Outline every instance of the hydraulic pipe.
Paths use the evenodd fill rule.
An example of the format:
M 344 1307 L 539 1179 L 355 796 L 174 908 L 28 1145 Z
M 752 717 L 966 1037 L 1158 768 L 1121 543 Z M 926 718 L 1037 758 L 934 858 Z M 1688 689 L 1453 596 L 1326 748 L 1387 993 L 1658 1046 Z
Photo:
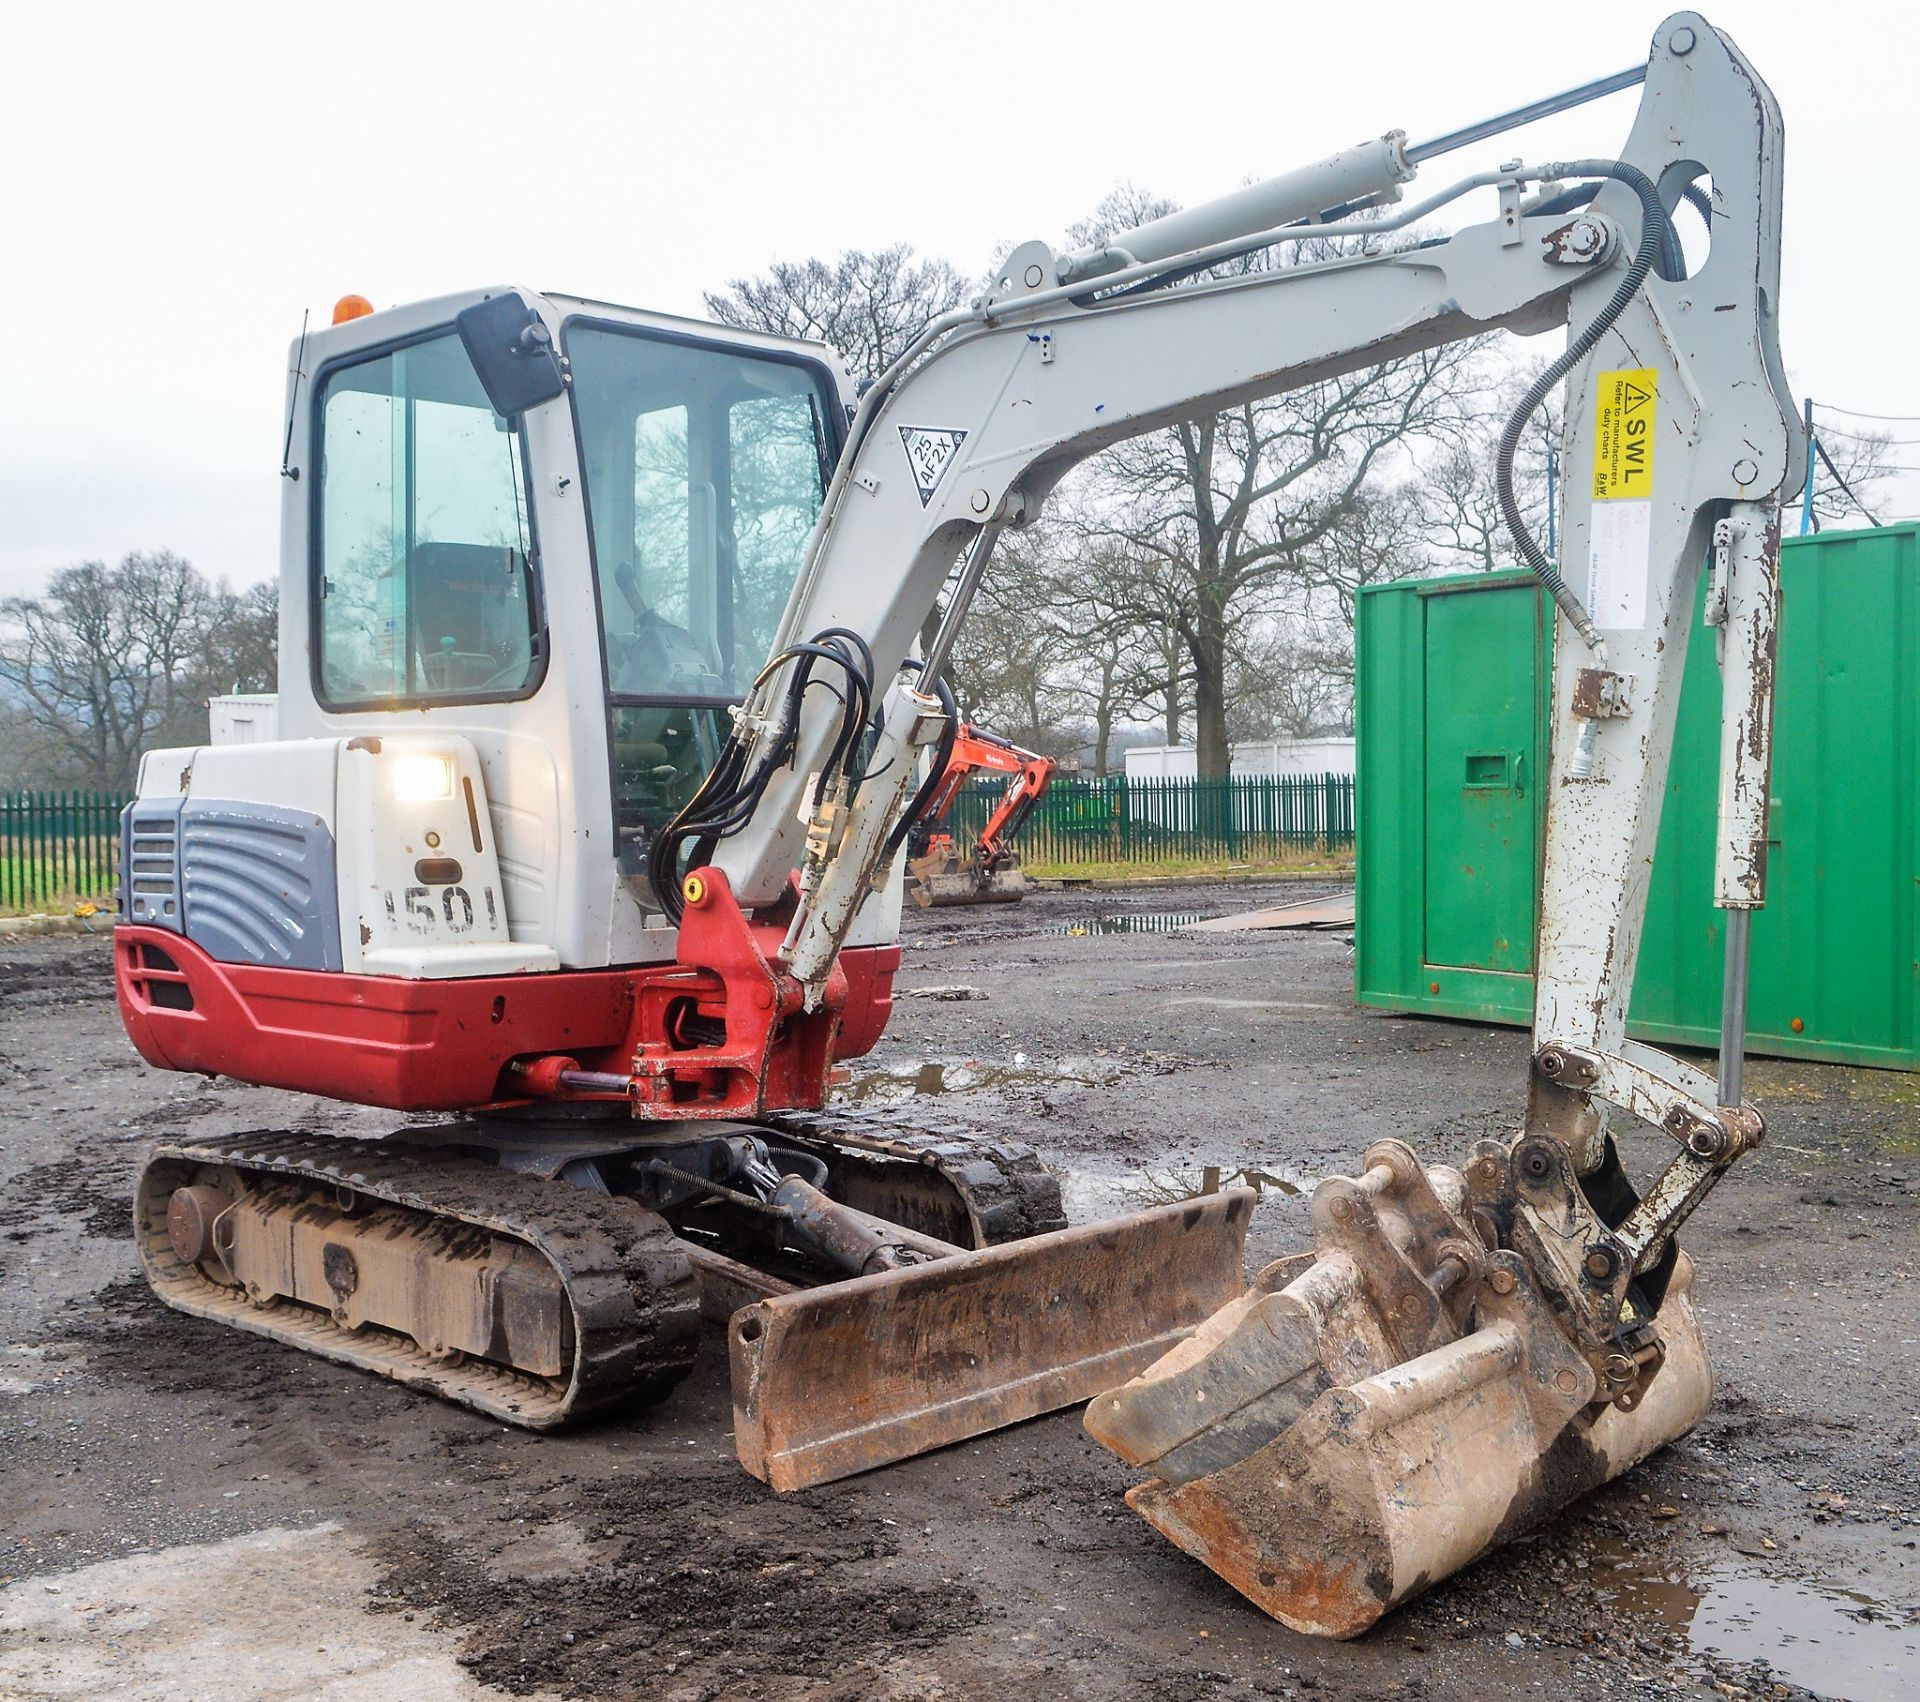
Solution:
M 1004 524 L 996 520 L 982 526 L 969 548 L 950 603 L 926 655 L 921 677 L 929 693 L 943 671 Z

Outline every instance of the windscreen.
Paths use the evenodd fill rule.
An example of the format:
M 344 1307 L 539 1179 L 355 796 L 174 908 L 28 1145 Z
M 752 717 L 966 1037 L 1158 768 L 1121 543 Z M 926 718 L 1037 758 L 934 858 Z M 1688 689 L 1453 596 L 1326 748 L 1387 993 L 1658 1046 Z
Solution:
M 836 402 L 818 366 L 593 322 L 574 322 L 565 333 L 592 529 L 594 564 L 606 659 L 621 866 L 637 879 L 651 838 L 683 805 L 712 766 L 724 734 L 724 705 L 743 696 L 766 659 L 822 501 L 832 453 L 826 423 Z
M 567 335 L 588 491 L 610 690 L 614 696 L 732 698 L 742 694 L 765 659 L 823 496 L 827 456 L 821 374 L 811 366 L 594 325 L 581 325 Z

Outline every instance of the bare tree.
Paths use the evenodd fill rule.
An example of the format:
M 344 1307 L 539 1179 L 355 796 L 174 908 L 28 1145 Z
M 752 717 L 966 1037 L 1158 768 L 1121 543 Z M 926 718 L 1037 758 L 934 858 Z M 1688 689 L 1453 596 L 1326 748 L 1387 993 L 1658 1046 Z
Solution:
M 205 699 L 218 690 L 260 688 L 272 683 L 277 599 L 271 587 L 235 595 L 223 585 L 212 585 L 183 558 L 164 551 L 130 554 L 113 568 L 94 560 L 58 571 L 41 598 L 10 598 L 0 603 L 0 685 L 18 722 L 32 732 L 41 764 L 53 763 L 63 779 L 105 789 L 130 787 L 143 747 L 205 741 Z
M 1817 450 L 1810 449 L 1814 467 L 1813 512 L 1815 528 L 1859 526 L 1878 523 L 1886 503 L 1881 487 L 1894 471 L 1894 448 L 1890 434 L 1878 431 L 1853 431 L 1821 422 L 1816 424 Z
M 1484 389 L 1475 344 L 1432 350 L 1120 444 L 1091 463 L 1083 478 L 1083 507 L 1094 515 L 1090 528 L 1145 565 L 1142 603 L 1177 636 L 1185 668 L 1168 671 L 1169 732 L 1177 726 L 1189 679 L 1199 774 L 1219 778 L 1229 774 L 1230 671 L 1236 629 L 1276 603 L 1281 582 L 1304 571 L 1325 539 L 1422 445 L 1455 441 Z M 1090 243 L 1172 206 L 1135 187 L 1116 190 L 1072 236 Z M 1231 263 L 1234 273 L 1325 262 L 1345 250 L 1317 241 Z
M 1228 774 L 1228 666 L 1234 627 L 1281 576 L 1300 573 L 1317 549 L 1371 497 L 1384 464 L 1413 439 L 1442 432 L 1454 416 L 1467 362 L 1459 349 L 1442 349 L 1310 387 L 1273 402 L 1252 404 L 1122 445 L 1104 455 L 1095 472 L 1108 499 L 1103 529 L 1137 556 L 1154 558 L 1179 590 L 1165 605 L 1190 660 L 1199 773 L 1212 778 Z
M 1032 620 L 1051 631 L 1055 694 L 1061 712 L 1083 719 L 1097 777 L 1104 778 L 1110 767 L 1115 730 L 1163 693 L 1165 671 L 1157 638 L 1162 626 L 1152 618 L 1151 563 L 1132 559 L 1111 540 L 1083 530 L 1074 520 L 1070 503 L 1002 544 L 1002 552 L 1018 565 L 1021 596 Z
M 1237 632 L 1231 666 L 1229 733 L 1237 743 L 1280 735 L 1299 738 L 1352 732 L 1353 714 L 1353 637 L 1351 629 L 1335 621 L 1274 617 L 1249 624 Z
M 1059 635 L 1062 655 L 1068 660 L 1064 671 L 1065 701 L 1088 719 L 1095 778 L 1104 779 L 1110 770 L 1115 729 L 1164 688 L 1160 656 L 1141 620 L 1134 594 L 1138 579 L 1136 566 L 1122 558 L 1109 555 L 1086 563 L 1063 563 L 1054 580 L 1055 598 L 1047 616 Z
M 1489 571 L 1521 564 L 1498 501 L 1495 473 L 1497 446 L 1508 416 L 1538 372 L 1541 362 L 1513 371 L 1487 398 L 1488 405 L 1462 421 L 1461 432 L 1422 464 L 1415 496 L 1437 566 Z M 1514 495 L 1531 533 L 1545 550 L 1550 538 L 1549 509 L 1555 498 L 1550 479 L 1562 441 L 1563 407 L 1557 393 L 1541 404 L 1526 421 L 1514 459 Z
M 891 364 L 930 320 L 959 305 L 968 292 L 964 280 L 948 261 L 935 257 L 916 260 L 909 244 L 898 244 L 875 252 L 850 250 L 830 261 L 817 258 L 772 264 L 763 276 L 731 280 L 724 290 L 704 293 L 706 310 L 722 324 L 784 336 L 823 340 L 842 352 L 856 373 L 876 377 Z
M 210 629 L 203 667 L 216 692 L 272 692 L 278 687 L 278 647 L 279 585 L 269 580 L 234 594 L 223 583 L 214 586 L 215 618 Z
M 1331 619 L 1350 647 L 1357 616 L 1359 593 L 1368 587 L 1405 578 L 1433 569 L 1431 516 L 1423 499 L 1424 474 L 1400 483 L 1363 486 L 1329 512 L 1323 530 L 1299 552 L 1293 585 L 1294 611 L 1304 620 Z

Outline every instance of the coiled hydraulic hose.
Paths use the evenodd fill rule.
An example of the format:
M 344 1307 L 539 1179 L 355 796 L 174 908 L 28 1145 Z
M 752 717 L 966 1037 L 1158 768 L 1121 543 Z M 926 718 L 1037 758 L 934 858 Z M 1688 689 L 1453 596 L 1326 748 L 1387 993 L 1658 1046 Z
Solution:
M 680 884 L 682 854 L 689 850 L 693 866 L 709 861 L 720 841 L 740 831 L 751 820 L 774 773 L 794 760 L 798 749 L 801 712 L 806 691 L 816 683 L 834 694 L 842 705 L 836 735 L 824 758 L 813 796 L 816 809 L 873 722 L 873 660 L 867 641 L 849 629 L 830 626 L 808 642 L 786 646 L 769 660 L 746 693 L 748 702 L 780 668 L 792 666 L 776 721 L 764 739 L 758 760 L 749 766 L 749 739 L 735 726 L 718 760 L 689 801 L 654 839 L 647 856 L 648 877 L 656 898 L 669 920 L 677 925 L 685 911 Z M 844 678 L 844 691 L 812 676 L 813 667 L 821 661 L 835 666 Z
M 1640 239 L 1633 260 L 1611 298 L 1565 349 L 1533 382 L 1506 422 L 1498 444 L 1495 467 L 1496 492 L 1504 522 L 1519 553 L 1538 581 L 1546 588 L 1591 650 L 1604 654 L 1604 642 L 1585 607 L 1541 549 L 1527 527 L 1514 490 L 1514 459 L 1525 424 L 1555 387 L 1591 351 L 1641 289 L 1671 238 L 1671 224 L 1654 182 L 1636 167 L 1621 161 L 1584 160 L 1552 166 L 1553 176 L 1613 178 L 1633 190 L 1642 208 Z

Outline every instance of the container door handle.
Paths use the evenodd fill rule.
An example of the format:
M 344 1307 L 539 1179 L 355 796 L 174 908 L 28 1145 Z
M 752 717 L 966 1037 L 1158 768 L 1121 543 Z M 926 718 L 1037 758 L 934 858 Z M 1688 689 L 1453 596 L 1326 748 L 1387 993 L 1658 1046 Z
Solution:
M 1515 798 L 1524 798 L 1526 794 L 1525 767 L 1526 759 L 1524 751 L 1514 753 L 1512 764 L 1512 790 Z

